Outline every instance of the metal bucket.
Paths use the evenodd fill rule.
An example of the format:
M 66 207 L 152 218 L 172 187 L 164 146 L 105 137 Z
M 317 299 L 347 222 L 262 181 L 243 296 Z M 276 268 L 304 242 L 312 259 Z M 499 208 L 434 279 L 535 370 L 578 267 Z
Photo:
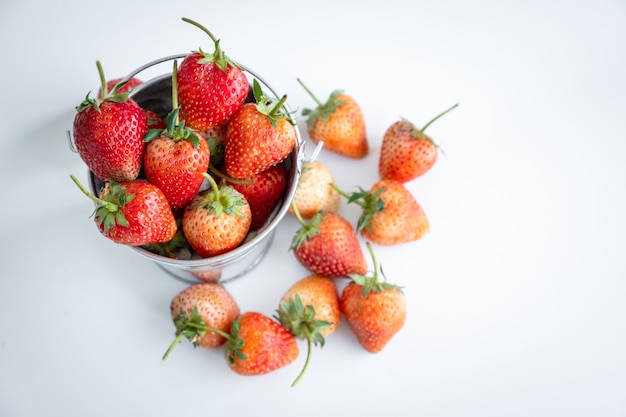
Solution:
M 287 172 L 287 186 L 283 197 L 265 225 L 248 235 L 243 243 L 235 249 L 218 256 L 207 258 L 177 259 L 165 257 L 139 247 L 129 247 L 140 255 L 152 260 L 159 266 L 173 276 L 189 283 L 205 281 L 223 283 L 242 276 L 253 269 L 259 263 L 270 248 L 273 241 L 276 226 L 287 213 L 296 190 L 302 167 L 304 151 L 304 145 L 297 125 L 295 125 L 296 135 L 296 144 L 292 152 L 283 162 Z M 141 107 L 151 110 L 164 117 L 171 111 L 172 103 L 172 81 L 170 72 L 144 82 L 133 90 L 130 95 Z M 259 76 L 243 65 L 239 64 L 251 83 L 253 79 L 257 79 L 266 94 L 273 95 L 277 100 L 281 97 Z M 126 76 L 127 80 L 158 64 L 177 59 L 183 59 L 189 54 L 180 54 L 156 60 L 145 65 Z M 97 195 L 104 184 L 89 170 L 89 186 L 92 192 Z M 285 103 L 285 111 L 292 112 Z M 70 134 L 70 147 L 74 150 Z M 253 101 L 253 96 L 249 95 L 248 101 Z

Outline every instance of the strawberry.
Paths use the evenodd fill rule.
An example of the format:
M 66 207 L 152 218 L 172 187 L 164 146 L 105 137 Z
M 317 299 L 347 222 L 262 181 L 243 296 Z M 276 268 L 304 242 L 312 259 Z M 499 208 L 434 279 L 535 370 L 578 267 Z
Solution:
M 291 363 L 298 357 L 299 351 L 295 337 L 286 329 L 271 318 L 258 312 L 245 312 L 232 324 L 230 336 L 226 344 L 226 355 L 230 369 L 241 375 L 262 375 L 286 366 Z
M 207 54 L 200 50 L 189 55 L 182 61 L 178 74 L 178 92 L 180 107 L 180 117 L 190 127 L 201 131 L 205 131 L 222 123 L 228 119 L 233 112 L 243 104 L 248 94 L 249 88 L 247 77 L 238 65 L 225 55 L 213 34 L 201 25 L 184 17 L 183 21 L 190 23 L 204 31 L 213 40 L 215 49 L 213 54 Z
M 253 89 L 256 103 L 247 103 L 240 107 L 231 117 L 228 123 L 224 145 L 225 159 L 225 171 L 228 176 L 239 179 L 247 178 L 266 170 L 270 167 L 283 161 L 292 151 L 296 142 L 296 131 L 292 121 L 288 114 L 280 110 L 286 100 L 286 95 L 276 102 L 264 95 L 256 78 L 253 82 Z
M 393 285 L 379 279 L 379 273 L 384 277 L 382 270 L 378 268 L 372 247 L 367 243 L 368 248 L 371 254 L 374 264 L 374 274 L 370 277 L 354 274 L 349 277 L 353 280 L 343 289 L 340 300 L 340 308 L 348 324 L 360 345 L 367 351 L 371 353 L 380 352 L 403 326 L 406 320 L 406 303 L 404 294 L 399 286 Z
M 141 181 L 122 182 L 108 181 L 98 197 L 93 195 L 85 189 L 75 176 L 70 175 L 71 178 L 84 194 L 98 204 L 95 214 L 95 221 L 102 234 L 111 240 L 117 243 L 134 246 L 145 245 L 169 241 L 173 238 L 177 230 L 176 222 L 171 209 L 163 192 L 157 187 L 147 182 Z
M 251 221 L 250 230 L 253 231 L 260 229 L 268 220 L 282 198 L 286 189 L 287 181 L 287 173 L 283 164 L 277 164 L 260 173 L 254 175 L 245 181 L 227 182 L 230 185 L 244 196 L 250 205 L 251 213 Z
M 176 328 L 176 337 L 163 356 L 164 361 L 176 345 L 181 342 L 183 338 L 187 338 L 195 347 L 199 346 L 208 349 L 216 348 L 225 344 L 226 338 L 221 334 L 228 333 L 232 324 L 240 315 L 240 310 L 235 300 L 223 285 L 215 283 L 201 283 L 191 285 L 173 297 L 170 306 L 171 315 Z
M 97 62 L 103 90 L 99 98 L 90 98 L 88 93 L 83 103 L 76 107 L 77 112 L 73 124 L 73 135 L 76 148 L 83 161 L 96 176 L 103 181 L 110 180 L 119 182 L 135 180 L 140 172 L 144 146 L 143 138 L 148 128 L 147 119 L 142 109 L 125 93 L 119 93 L 114 89 L 111 95 L 106 92 L 106 84 L 101 63 Z
M 337 213 L 340 207 L 341 197 L 339 193 L 331 186 L 334 182 L 333 176 L 329 169 L 321 162 L 317 161 L 303 162 L 301 175 L 299 179 L 295 194 L 292 200 L 300 214 L 305 219 L 310 219 L 316 214 L 321 211 Z M 294 214 L 294 209 L 290 204 L 289 211 L 290 214 Z
M 306 332 L 316 330 L 324 338 L 328 337 L 336 330 L 340 323 L 339 297 L 337 287 L 335 281 L 330 277 L 314 274 L 305 277 L 294 283 L 283 295 L 280 302 L 279 311 L 279 315 L 283 313 L 288 313 L 294 308 L 296 297 L 300 300 L 301 307 L 296 308 L 312 306 L 314 313 L 314 317 L 315 321 L 326 323 L 325 325 L 315 329 L 304 329 Z M 282 324 L 293 332 L 300 334 L 298 327 L 302 325 L 307 325 L 310 323 L 300 322 L 294 322 L 287 324 L 289 320 L 281 321 Z
M 310 137 L 316 143 L 324 142 L 324 148 L 328 150 L 347 157 L 358 159 L 365 157 L 369 151 L 369 145 L 366 133 L 366 127 L 363 113 L 357 102 L 351 97 L 338 90 L 332 92 L 326 102 L 322 103 L 299 78 L 298 81 L 314 100 L 318 106 L 313 109 L 303 109 L 302 115 L 306 117 L 307 129 Z
M 166 129 L 150 129 L 143 140 L 147 143 L 144 153 L 143 160 L 144 175 L 148 181 L 158 186 L 165 193 L 172 210 L 178 210 L 186 206 L 198 192 L 204 181 L 203 173 L 207 171 L 209 165 L 210 155 L 209 147 L 206 141 L 192 130 L 186 127 L 184 122 L 180 122 L 178 117 L 179 109 L 174 103 L 174 108 L 166 118 Z M 177 70 L 174 64 L 173 91 L 176 91 L 175 75 Z
M 439 147 L 424 132 L 434 121 L 458 106 L 456 104 L 440 114 L 426 124 L 422 129 L 418 129 L 415 125 L 405 119 L 393 123 L 385 132 L 380 151 L 378 168 L 381 179 L 392 179 L 404 183 L 412 180 L 428 172 L 437 161 Z
M 247 235 L 251 222 L 251 215 L 250 206 L 243 195 L 231 187 L 223 185 L 219 187 L 211 176 L 205 173 L 204 177 L 208 179 L 211 184 L 211 189 L 196 195 L 185 208 L 182 221 L 183 232 L 190 246 L 202 257 L 209 257 L 216 256 L 229 251 L 240 245 Z
M 106 83 L 106 89 L 108 93 L 113 93 L 114 88 L 117 88 L 116 93 L 129 93 L 136 87 L 144 83 L 140 78 L 132 77 L 124 82 L 125 78 L 120 77 L 109 80 Z M 100 87 L 97 94 L 99 97 L 102 93 L 102 87 Z
M 362 190 L 351 194 L 346 193 L 334 184 L 334 188 L 343 196 L 347 198 L 349 203 L 354 203 L 362 207 L 362 212 L 357 223 L 357 231 L 372 242 L 383 245 L 393 245 L 417 240 L 423 237 L 430 229 L 429 221 L 425 212 L 407 188 L 400 182 L 393 180 L 380 180 L 371 187 L 369 191 Z
M 294 213 L 302 226 L 294 236 L 291 246 L 295 256 L 302 266 L 314 273 L 331 277 L 343 277 L 353 273 L 364 274 L 368 267 L 358 239 L 354 229 L 350 223 L 338 214 L 327 212 L 321 212 L 308 221 L 303 220 L 296 209 Z

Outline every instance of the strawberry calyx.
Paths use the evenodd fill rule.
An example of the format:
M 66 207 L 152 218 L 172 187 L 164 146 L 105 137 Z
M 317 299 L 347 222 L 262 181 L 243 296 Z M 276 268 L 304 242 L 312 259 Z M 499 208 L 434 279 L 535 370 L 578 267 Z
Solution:
M 177 226 L 177 230 L 173 238 L 169 241 L 161 243 L 156 243 L 144 245 L 140 246 L 144 249 L 159 255 L 162 256 L 174 259 L 177 258 L 176 253 L 180 250 L 188 245 L 187 239 L 185 237 L 181 227 L 181 222 L 180 218 L 176 220 Z
M 323 218 L 323 213 L 319 212 L 308 221 L 303 218 L 299 212 L 296 204 L 294 200 L 292 200 L 291 205 L 295 216 L 301 226 L 300 230 L 293 237 L 291 245 L 291 249 L 299 249 L 302 244 L 309 239 L 320 233 L 319 225 Z
M 126 193 L 126 188 L 117 182 L 112 180 L 107 181 L 106 185 L 101 192 L 99 197 L 94 196 L 84 187 L 74 175 L 69 175 L 74 182 L 85 195 L 95 202 L 98 206 L 95 211 L 95 216 L 98 226 L 103 228 L 104 234 L 107 235 L 110 229 L 118 225 L 128 227 L 129 224 L 121 210 L 125 205 L 134 199 L 135 195 Z
M 203 57 L 197 63 L 204 64 L 211 63 L 215 64 L 218 68 L 224 72 L 227 72 L 229 66 L 237 68 L 241 67 L 230 59 L 223 51 L 220 46 L 220 40 L 215 37 L 206 27 L 190 19 L 183 17 L 182 20 L 195 26 L 205 32 L 211 39 L 214 43 L 214 51 L 211 55 L 205 52 L 200 48 L 197 52 Z
M 314 109 L 305 108 L 301 111 L 303 116 L 307 117 L 306 121 L 308 129 L 311 129 L 317 120 L 320 118 L 324 121 L 327 121 L 331 115 L 335 112 L 337 108 L 346 103 L 336 97 L 343 93 L 343 90 L 336 90 L 332 92 L 325 103 L 318 99 L 310 89 L 298 78 L 297 81 L 313 99 L 318 106 Z
M 378 265 L 374 251 L 370 242 L 367 242 L 366 245 L 373 261 L 373 275 L 369 276 L 354 274 L 349 274 L 348 277 L 358 285 L 362 287 L 361 294 L 364 299 L 372 292 L 381 292 L 391 290 L 399 291 L 402 292 L 402 287 L 397 285 L 388 283 L 381 266 Z M 382 277 L 382 282 L 380 279 Z
M 253 92 L 256 103 L 256 108 L 259 113 L 267 116 L 270 123 L 275 129 L 277 125 L 276 121 L 283 119 L 288 120 L 291 124 L 295 124 L 290 115 L 282 110 L 282 108 L 288 96 L 285 94 L 277 101 L 264 93 L 260 84 L 257 79 L 253 79 Z
M 244 206 L 246 203 L 242 195 L 236 191 L 233 187 L 225 185 L 218 186 L 214 178 L 206 172 L 202 174 L 209 182 L 211 184 L 212 190 L 206 193 L 203 198 L 191 203 L 192 208 L 203 207 L 207 209 L 218 218 L 224 213 L 230 215 L 236 215 L 240 217 L 244 217 L 243 213 L 237 208 L 240 206 Z
M 304 375 L 309 365 L 313 346 L 318 346 L 323 347 L 325 343 L 324 337 L 319 331 L 333 324 L 327 321 L 315 319 L 315 308 L 311 305 L 304 306 L 299 295 L 297 293 L 294 298 L 281 302 L 280 307 L 277 311 L 277 316 L 274 316 L 281 324 L 285 328 L 295 337 L 306 340 L 307 344 L 307 355 L 305 363 L 301 371 L 291 386 L 294 388 Z
M 244 340 L 239 336 L 240 326 L 240 322 L 243 316 L 239 316 L 231 325 L 230 334 L 226 338 L 225 350 L 228 363 L 232 366 L 235 362 L 235 356 L 241 360 L 247 360 L 247 356 L 241 351 L 245 344 Z
M 348 204 L 353 203 L 357 204 L 362 208 L 362 212 L 357 222 L 357 232 L 361 233 L 362 229 L 371 230 L 371 219 L 373 215 L 384 210 L 385 204 L 381 197 L 385 187 L 381 187 L 373 192 L 366 191 L 362 187 L 358 187 L 359 191 L 348 193 L 339 188 L 334 182 L 330 186 L 337 191 L 342 197 L 346 198 Z
M 187 314 L 182 308 L 174 320 L 176 331 L 176 337 L 170 345 L 163 356 L 162 360 L 166 360 L 169 355 L 176 345 L 178 345 L 185 337 L 192 343 L 194 347 L 198 346 L 202 337 L 208 332 L 212 332 L 220 335 L 228 340 L 231 336 L 227 333 L 215 328 L 206 325 L 202 316 L 198 313 L 198 309 L 195 305 L 192 310 L 191 314 Z
M 84 100 L 76 108 L 76 112 L 81 112 L 91 107 L 100 112 L 100 106 L 104 101 L 117 102 L 124 102 L 129 99 L 129 94 L 126 92 L 118 92 L 129 80 L 122 81 L 115 86 L 109 93 L 107 90 L 107 84 L 102 65 L 99 60 L 96 63 L 101 83 L 101 89 L 100 96 L 96 98 L 91 98 L 90 96 L 91 92 L 88 92 Z

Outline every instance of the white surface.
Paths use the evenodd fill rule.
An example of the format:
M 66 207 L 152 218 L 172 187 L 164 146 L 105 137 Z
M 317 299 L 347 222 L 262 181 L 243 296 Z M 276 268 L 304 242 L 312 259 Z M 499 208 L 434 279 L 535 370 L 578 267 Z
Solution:
M 626 4 L 622 1 L 438 2 L 252 2 L 136 2 L 113 0 L 97 6 L 88 2 L 1 2 L 0 32 L 3 126 L 0 159 L 3 202 L 0 229 L 3 240 L 0 286 L 0 416 L 217 415 L 233 409 L 240 415 L 338 415 L 487 416 L 626 416 L 625 189 Z M 203 351 L 181 343 L 165 363 L 160 358 L 174 336 L 168 310 L 171 297 L 185 286 L 130 250 L 102 239 L 89 217 L 93 208 L 69 179 L 70 172 L 85 178 L 84 164 L 67 147 L 65 132 L 71 125 L 75 107 L 98 82 L 95 60 L 100 59 L 108 77 L 121 76 L 151 59 L 211 45 L 200 31 L 180 20 L 183 15 L 202 22 L 218 36 L 228 54 L 262 74 L 296 109 L 313 105 L 295 79 L 300 76 L 322 99 L 339 87 L 359 101 L 367 117 L 371 155 L 359 162 L 324 153 L 319 158 L 330 166 L 339 184 L 348 189 L 373 184 L 381 138 L 386 127 L 402 115 L 421 125 L 457 101 L 461 106 L 428 128 L 447 153 L 430 173 L 408 185 L 429 215 L 433 231 L 420 242 L 376 251 L 390 281 L 405 285 L 409 314 L 404 330 L 380 353 L 372 356 L 358 346 L 345 324 L 313 355 L 312 367 L 296 389 L 289 387 L 304 361 L 303 353 L 294 365 L 262 377 L 241 377 L 228 370 L 220 351 Z M 297 224 L 289 217 L 280 227 L 271 253 L 248 277 L 227 285 L 243 309 L 272 314 L 282 293 L 294 281 L 306 275 L 287 248 Z M 342 214 L 355 222 L 357 209 L 343 205 Z

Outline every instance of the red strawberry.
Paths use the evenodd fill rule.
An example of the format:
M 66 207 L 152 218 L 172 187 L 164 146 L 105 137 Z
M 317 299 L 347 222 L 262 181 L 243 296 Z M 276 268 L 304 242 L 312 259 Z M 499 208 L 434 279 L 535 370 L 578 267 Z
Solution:
M 204 31 L 213 40 L 215 47 L 213 54 L 206 54 L 201 50 L 188 55 L 181 64 L 178 73 L 178 94 L 180 106 L 180 117 L 190 127 L 201 131 L 205 131 L 222 123 L 229 118 L 231 114 L 243 104 L 248 94 L 249 88 L 248 80 L 242 70 L 224 54 L 217 39 L 206 28 L 191 20 L 183 18 L 184 21 L 190 23 Z
M 352 158 L 359 159 L 368 155 L 369 149 L 363 112 L 357 102 L 351 97 L 339 90 L 332 92 L 326 103 L 322 103 L 299 78 L 298 81 L 315 101 L 318 106 L 314 109 L 304 109 L 301 114 L 307 117 L 306 122 L 309 135 L 315 143 L 324 142 L 324 148 L 335 153 Z
M 198 192 L 205 179 L 203 175 L 209 169 L 210 151 L 206 140 L 187 127 L 178 118 L 179 110 L 176 106 L 166 118 L 166 129 L 151 129 L 143 140 L 147 143 L 144 153 L 143 162 L 144 173 L 148 181 L 158 186 L 165 194 L 173 210 L 177 210 L 186 206 Z M 176 91 L 176 85 L 174 80 L 172 89 Z M 175 80 L 176 69 L 175 67 L 173 79 Z
M 322 211 L 337 213 L 340 207 L 341 197 L 339 193 L 331 186 L 334 182 L 333 176 L 329 169 L 321 162 L 317 161 L 303 162 L 301 175 L 299 179 L 296 191 L 289 209 L 289 213 L 294 214 L 293 204 L 295 205 L 301 216 L 305 219 L 309 219 L 319 212 Z
M 250 207 L 243 195 L 229 186 L 218 186 L 213 178 L 205 173 L 204 175 L 211 184 L 211 189 L 196 195 L 184 210 L 182 222 L 183 231 L 190 246 L 202 257 L 209 257 L 216 256 L 229 251 L 239 246 L 247 235 L 251 222 L 251 214 Z
M 121 83 L 126 79 L 121 77 L 119 78 L 111 79 L 106 82 L 107 93 L 113 94 L 118 93 L 129 93 L 136 87 L 144 83 L 143 81 L 135 77 L 132 77 L 125 82 Z M 98 96 L 101 96 L 102 90 L 101 86 L 98 91 Z M 117 90 L 115 92 L 113 91 L 117 86 Z
M 314 345 L 324 346 L 326 337 L 334 332 L 339 324 L 340 318 L 339 298 L 335 281 L 331 278 L 319 275 L 310 275 L 294 283 L 282 297 L 277 313 L 279 322 L 294 336 L 307 341 L 307 357 L 304 367 L 292 385 L 292 387 L 298 383 L 306 371 L 310 361 L 312 349 Z
M 148 128 L 147 119 L 142 109 L 125 93 L 115 93 L 111 95 L 104 93 L 97 99 L 90 98 L 88 94 L 84 101 L 78 106 L 73 125 L 73 135 L 76 148 L 83 161 L 96 176 L 102 180 L 113 180 L 118 182 L 131 181 L 137 178 L 141 168 L 141 161 L 144 147 L 143 138 Z M 96 62 L 104 90 L 106 85 L 101 63 Z
M 292 241 L 291 248 L 294 252 L 296 258 L 305 268 L 314 273 L 331 277 L 344 277 L 352 273 L 363 274 L 367 271 L 367 263 L 365 259 L 358 239 L 354 229 L 350 223 L 338 214 L 327 212 L 320 212 L 306 223 L 296 210 L 295 214 L 301 224 L 301 228 L 295 235 Z
M 199 346 L 208 349 L 216 348 L 221 346 L 228 340 L 223 335 L 229 333 L 232 323 L 238 318 L 240 311 L 236 301 L 223 285 L 215 283 L 202 283 L 189 286 L 174 297 L 171 302 L 170 307 L 171 315 L 176 328 L 176 337 L 162 358 L 165 359 L 176 345 L 185 337 L 195 346 Z
M 171 209 L 163 192 L 157 187 L 147 182 L 141 181 L 135 181 L 118 183 L 114 181 L 107 182 L 101 193 L 99 198 L 88 192 L 72 174 L 72 179 L 82 192 L 97 203 L 98 207 L 95 214 L 95 221 L 102 234 L 116 243 L 135 246 L 166 242 L 173 238 L 177 230 L 176 222 Z
M 254 80 L 253 87 L 256 103 L 248 103 L 239 108 L 231 117 L 227 128 L 224 146 L 225 154 L 225 171 L 228 176 L 239 179 L 247 178 L 266 170 L 270 167 L 283 161 L 292 151 L 296 142 L 296 132 L 292 120 L 281 109 L 286 99 L 285 95 L 277 102 L 264 95 L 258 82 Z
M 260 173 L 256 174 L 245 181 L 231 182 L 226 182 L 231 186 L 242 194 L 249 203 L 251 211 L 251 221 L 250 230 L 254 231 L 260 229 L 268 220 L 282 198 L 287 184 L 287 173 L 285 167 L 281 164 L 277 164 Z
M 340 302 L 341 310 L 348 324 L 361 346 L 369 352 L 374 353 L 380 352 L 403 326 L 406 320 L 406 303 L 404 295 L 400 287 L 379 280 L 379 269 L 371 246 L 368 242 L 367 246 L 374 262 L 374 275 L 370 277 L 359 275 L 351 275 L 352 281 L 344 289 L 341 295 Z M 381 269 L 380 274 L 384 276 Z
M 409 190 L 400 182 L 393 180 L 381 180 L 374 184 L 369 191 L 362 190 L 349 195 L 334 185 L 337 190 L 352 203 L 358 204 L 363 210 L 357 224 L 357 231 L 372 242 L 383 245 L 391 245 L 413 241 L 420 239 L 429 231 L 430 227 L 428 219 L 424 211 Z
M 392 179 L 404 183 L 414 179 L 428 172 L 436 163 L 438 155 L 438 147 L 431 138 L 423 132 L 435 121 L 459 105 L 456 104 L 437 116 L 429 122 L 420 130 L 407 120 L 403 119 L 392 124 L 387 130 L 384 135 L 379 158 L 379 174 L 382 179 Z
M 227 359 L 230 367 L 234 372 L 243 375 L 262 375 L 283 367 L 291 363 L 297 358 L 299 351 L 296 339 L 281 325 L 269 317 L 257 312 L 245 312 L 233 324 L 231 330 L 231 337 L 226 344 Z

